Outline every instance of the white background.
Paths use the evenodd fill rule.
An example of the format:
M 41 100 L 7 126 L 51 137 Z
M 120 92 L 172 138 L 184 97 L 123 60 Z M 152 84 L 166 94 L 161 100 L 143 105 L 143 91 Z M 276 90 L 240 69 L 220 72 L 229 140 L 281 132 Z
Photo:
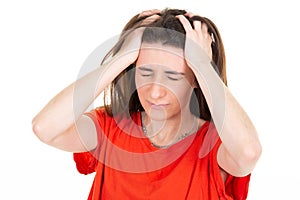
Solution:
M 0 3 L 0 102 L 1 121 L 0 130 L 0 150 L 1 154 L 0 175 L 0 199 L 64 199 L 81 200 L 87 198 L 94 175 L 85 176 L 77 173 L 71 153 L 61 151 L 41 143 L 34 135 L 31 129 L 31 120 L 44 105 L 58 92 L 64 87 L 75 80 L 83 63 L 89 54 L 103 42 L 119 33 L 127 21 L 134 15 L 144 10 L 156 8 L 161 9 L 167 7 L 184 9 L 211 19 L 216 23 L 222 35 L 227 55 L 229 87 L 246 110 L 257 127 L 263 147 L 263 153 L 252 175 L 248 199 L 299 199 L 300 176 L 298 172 L 300 168 L 299 159 L 299 101 L 299 54 L 299 18 L 297 1 L 288 0 L 284 1 L 237 1 L 210 0 L 188 1 L 142 1 L 138 0 L 122 1 L 63 1 L 13 0 Z

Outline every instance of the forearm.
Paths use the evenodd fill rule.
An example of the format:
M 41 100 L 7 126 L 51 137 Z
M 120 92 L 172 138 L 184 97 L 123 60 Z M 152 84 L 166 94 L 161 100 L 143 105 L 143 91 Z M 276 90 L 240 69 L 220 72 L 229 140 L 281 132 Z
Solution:
M 89 89 L 91 86 L 95 88 L 96 83 L 99 69 L 97 69 L 68 86 L 60 92 L 53 98 L 49 102 L 34 118 L 32 123 L 34 131 L 41 140 L 47 143 L 60 134 L 64 132 L 74 124 L 81 115 L 87 108 L 95 98 L 97 94 L 94 93 Z
M 217 56 L 221 59 L 225 58 L 223 54 L 221 39 L 213 40 L 213 35 L 209 33 L 207 24 L 197 20 L 193 21 L 193 28 L 185 16 L 179 15 L 178 17 L 182 24 L 186 32 L 185 57 L 187 63 L 193 71 L 203 93 L 209 108 L 213 120 L 222 142 L 218 152 L 218 162 L 221 167 L 228 172 L 234 175 L 239 175 L 246 174 L 251 171 L 260 155 L 261 148 L 255 128 L 246 113 L 233 96 L 227 87 L 219 77 L 211 65 L 212 57 Z M 212 47 L 213 42 L 216 42 L 216 51 L 214 56 L 213 52 Z M 191 13 L 189 17 L 193 17 Z M 215 35 L 219 38 L 218 34 Z
M 65 132 L 76 123 L 78 119 L 87 109 L 95 99 L 114 78 L 116 76 L 117 76 L 120 70 L 120 62 L 112 60 L 110 63 L 105 64 L 89 73 L 70 85 L 64 89 L 53 98 L 49 102 L 34 118 L 32 122 L 33 129 L 37 136 L 43 141 L 47 143 L 51 142 L 55 138 L 61 134 Z
M 197 67 L 193 67 L 194 72 L 208 104 L 213 120 L 222 141 L 222 146 L 228 157 L 238 165 L 249 169 L 245 171 L 250 171 L 255 164 L 260 154 L 261 148 L 255 127 L 244 110 L 237 101 L 227 87 L 222 81 L 214 70 L 209 61 L 206 60 L 205 62 L 197 63 Z

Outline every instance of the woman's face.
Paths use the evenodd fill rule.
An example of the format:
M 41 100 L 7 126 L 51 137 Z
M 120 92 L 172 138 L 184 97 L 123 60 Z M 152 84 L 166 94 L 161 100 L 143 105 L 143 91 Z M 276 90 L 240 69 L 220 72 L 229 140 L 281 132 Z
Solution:
M 184 54 L 182 49 L 169 46 L 164 46 L 160 44 L 153 44 L 143 43 L 140 50 L 139 56 L 136 63 L 136 71 L 135 78 L 139 99 L 148 116 L 154 120 L 164 120 L 184 114 L 190 113 L 189 104 L 192 92 L 195 86 L 195 82 L 194 74 L 187 65 L 184 58 Z

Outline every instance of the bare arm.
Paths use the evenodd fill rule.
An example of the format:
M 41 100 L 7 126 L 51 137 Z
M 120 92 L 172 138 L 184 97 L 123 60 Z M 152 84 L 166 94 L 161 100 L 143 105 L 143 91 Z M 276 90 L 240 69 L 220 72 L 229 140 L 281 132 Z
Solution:
M 97 145 L 97 135 L 94 123 L 91 119 L 83 114 L 89 106 L 104 89 L 119 73 L 136 60 L 140 46 L 140 37 L 142 33 L 142 30 L 136 30 L 128 37 L 122 46 L 121 50 L 108 62 L 71 84 L 55 96 L 34 118 L 32 122 L 33 130 L 39 139 L 47 144 L 67 151 L 78 152 L 94 149 Z
M 255 127 L 244 110 L 237 101 L 215 71 L 211 65 L 211 44 L 212 40 L 207 31 L 207 27 L 199 21 L 194 21 L 194 30 L 191 26 L 187 19 L 183 16 L 178 16 L 186 31 L 187 37 L 185 54 L 187 62 L 193 71 L 205 97 L 212 115 L 213 120 L 215 124 L 222 142 L 218 152 L 217 160 L 220 167 L 227 172 L 235 176 L 244 176 L 250 173 L 253 169 L 261 153 L 261 147 Z

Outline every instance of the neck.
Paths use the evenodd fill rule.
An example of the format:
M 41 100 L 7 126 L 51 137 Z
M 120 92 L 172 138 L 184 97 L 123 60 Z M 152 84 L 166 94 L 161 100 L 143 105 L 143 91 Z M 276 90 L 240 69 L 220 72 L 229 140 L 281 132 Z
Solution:
M 152 142 L 154 144 L 158 146 L 168 146 L 171 144 L 176 142 L 179 138 L 188 134 L 188 135 L 192 133 L 197 130 L 198 126 L 198 122 L 195 116 L 190 113 L 190 112 L 184 115 L 184 114 L 161 121 L 151 119 L 147 116 L 145 112 L 142 115 L 143 123 L 145 131 L 147 136 Z

